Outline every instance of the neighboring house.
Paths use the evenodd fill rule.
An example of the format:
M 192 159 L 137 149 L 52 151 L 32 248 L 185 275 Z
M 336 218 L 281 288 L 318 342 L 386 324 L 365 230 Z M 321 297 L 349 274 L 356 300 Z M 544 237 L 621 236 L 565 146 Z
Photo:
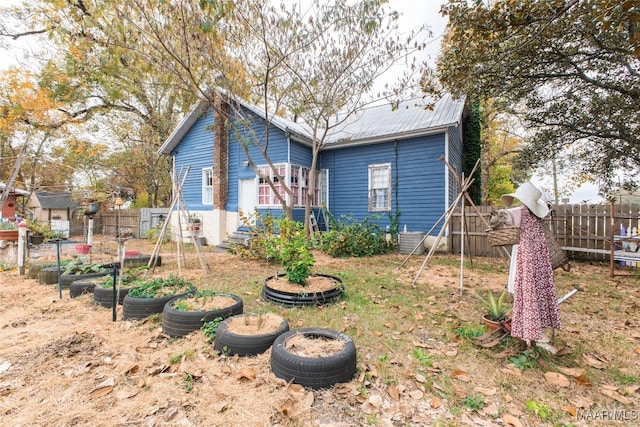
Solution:
M 430 109 L 422 108 L 420 100 L 406 101 L 394 110 L 388 105 L 367 108 L 350 117 L 330 133 L 318 159 L 319 187 L 313 197 L 313 208 L 325 207 L 337 218 L 346 215 L 358 220 L 376 214 L 381 215 L 380 223 L 383 228 L 390 223 L 390 218 L 400 211 L 399 224 L 401 229 L 426 232 L 435 224 L 454 201 L 459 191 L 457 181 L 441 158 L 445 159 L 460 175 L 461 169 L 464 101 L 445 96 Z M 266 130 L 264 114 L 258 107 L 241 101 L 237 107 L 229 110 L 231 128 L 226 127 L 218 112 L 201 102 L 186 116 L 161 147 L 159 152 L 173 157 L 175 174 L 182 176 L 189 170 L 183 189 L 183 197 L 189 212 L 203 216 L 203 234 L 209 244 L 218 244 L 241 226 L 238 212 L 270 211 L 278 218 L 283 212 L 269 185 L 257 178 L 240 144 L 248 142 L 251 157 L 259 170 L 269 173 L 270 169 L 251 141 L 256 138 L 263 140 Z M 294 219 L 304 221 L 304 200 L 308 193 L 309 168 L 312 160 L 310 131 L 305 125 L 274 116 L 270 121 L 268 154 L 294 192 Z M 432 234 L 440 232 L 441 222 Z
M 73 211 L 80 208 L 79 204 L 73 200 L 70 192 L 58 192 L 34 191 L 28 201 L 26 207 L 30 212 L 33 219 L 44 222 L 50 222 L 52 230 L 60 233 L 65 237 L 69 237 L 70 233 L 70 222 Z

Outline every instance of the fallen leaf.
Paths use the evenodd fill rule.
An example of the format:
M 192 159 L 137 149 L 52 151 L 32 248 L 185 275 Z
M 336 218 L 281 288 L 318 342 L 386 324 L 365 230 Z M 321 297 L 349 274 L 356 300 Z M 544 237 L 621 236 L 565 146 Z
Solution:
M 246 379 L 251 381 L 255 380 L 256 376 L 256 375 L 255 371 L 251 368 L 245 368 L 236 375 L 236 379 L 239 380 Z
M 501 372 L 511 375 L 518 376 L 516 377 L 520 377 L 522 376 L 522 372 L 519 369 L 503 368 L 502 367 Z
M 576 418 L 577 416 L 577 411 L 574 407 L 570 406 L 566 405 L 568 406 L 562 406 L 562 410 L 563 409 L 567 412 L 573 417 Z
M 577 408 L 587 409 L 589 408 L 594 404 L 593 400 L 590 399 L 586 397 L 580 396 L 575 396 L 575 397 L 568 399 L 571 404 Z
M 139 364 L 138 366 L 137 364 L 130 367 L 126 370 L 125 370 L 123 374 L 126 376 L 127 375 L 131 375 L 129 374 L 135 373 L 139 371 Z
M 493 417 L 499 415 L 499 410 L 498 406 L 494 403 L 491 403 L 482 409 L 482 412 L 487 415 Z
M 629 404 L 632 402 L 631 401 L 616 391 L 605 388 L 601 389 L 602 394 L 612 398 L 617 401 L 623 404 Z
M 436 409 L 440 408 L 441 404 L 441 400 L 437 397 L 434 396 L 430 401 L 429 403 L 431 407 L 431 408 Z
M 0 364 L 0 374 L 5 372 L 10 369 L 11 365 L 12 366 L 10 362 L 9 361 L 5 361 Z
M 423 374 L 416 373 L 415 376 L 416 381 L 420 383 L 425 383 L 427 381 L 425 376 L 421 375 Z
M 289 399 L 282 403 L 280 410 L 283 415 L 288 416 L 292 413 L 293 406 L 294 402 L 293 401 Z
M 220 369 L 223 374 L 229 375 L 232 373 L 232 369 L 231 366 L 227 365 L 222 365 Z
M 89 398 L 92 399 L 100 397 L 105 395 L 111 392 L 115 385 L 115 378 L 109 378 L 96 386 L 89 394 Z
M 131 389 L 133 390 L 123 390 L 116 393 L 116 398 L 119 400 L 123 400 L 128 399 L 135 396 L 139 393 L 140 390 L 136 389 Z
M 523 426 L 519 419 L 509 413 L 504 413 L 503 417 L 503 421 L 507 424 L 516 427 L 523 427 Z
M 475 391 L 484 395 L 488 396 L 492 396 L 496 394 L 497 393 L 497 389 L 494 387 L 491 388 L 475 387 L 474 390 Z
M 585 371 L 585 370 L 581 368 L 577 368 L 559 367 L 560 372 L 567 376 L 578 377 L 584 375 Z
M 393 384 L 392 384 L 387 387 L 387 393 L 393 400 L 398 401 L 400 398 L 400 394 L 398 388 L 398 387 Z
M 384 323 L 384 327 L 385 326 L 390 329 L 394 328 L 393 327 L 393 323 L 389 322 L 385 322 L 387 323 Z
M 574 380 L 579 383 L 583 385 L 590 385 L 590 381 L 589 380 L 586 376 L 583 375 L 581 376 L 574 377 Z
M 373 332 L 374 335 L 378 337 L 381 337 L 383 335 L 382 332 L 376 330 L 376 331 Z
M 464 382 L 467 382 L 471 380 L 468 376 L 467 372 L 457 369 L 452 371 L 450 375 L 451 375 L 452 378 L 456 378 Z
M 570 381 L 565 375 L 555 372 L 547 372 L 543 375 L 548 383 L 561 387 L 569 387 L 570 385 Z
M 414 399 L 415 400 L 420 400 L 423 398 L 424 394 L 422 391 L 418 390 L 413 390 L 408 393 L 410 397 Z
M 587 354 L 583 354 L 583 358 L 588 365 L 594 368 L 599 369 L 604 369 L 604 362 L 592 356 Z

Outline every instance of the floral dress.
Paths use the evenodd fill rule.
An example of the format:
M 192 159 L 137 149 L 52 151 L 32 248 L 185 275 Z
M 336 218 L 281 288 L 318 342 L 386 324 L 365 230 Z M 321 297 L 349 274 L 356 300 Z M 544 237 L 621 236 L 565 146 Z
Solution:
M 511 336 L 528 341 L 540 341 L 542 334 L 542 329 L 548 327 L 559 329 L 561 325 L 556 294 L 553 271 L 549 251 L 545 237 L 542 220 L 535 216 L 527 207 L 523 206 L 521 215 L 520 232 L 520 241 L 517 255 L 514 287 Z

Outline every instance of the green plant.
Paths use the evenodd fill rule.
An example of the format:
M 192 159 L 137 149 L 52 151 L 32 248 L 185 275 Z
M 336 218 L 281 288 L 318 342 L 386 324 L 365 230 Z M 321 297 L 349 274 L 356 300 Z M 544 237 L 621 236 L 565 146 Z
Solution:
M 372 256 L 387 253 L 395 248 L 395 240 L 393 239 L 389 242 L 386 241 L 386 230 L 383 231 L 377 222 L 382 218 L 377 215 L 370 216 L 360 221 L 348 216 L 342 216 L 339 221 L 329 214 L 328 215 L 331 231 L 321 234 L 320 247 L 322 251 L 333 257 L 359 257 Z M 393 228 L 398 226 L 392 220 Z M 393 233 L 390 226 L 390 233 Z
M 418 360 L 423 367 L 428 368 L 433 366 L 433 362 L 431 356 L 423 352 L 422 349 L 418 348 L 414 349 L 413 353 L 414 357 Z
M 481 296 L 477 296 L 477 299 L 483 304 L 486 309 L 486 317 L 493 321 L 497 321 L 504 320 L 507 314 L 511 309 L 505 304 L 505 300 L 507 293 L 504 291 L 496 298 L 493 293 L 489 291 L 487 294 L 486 298 Z
M 535 400 L 529 400 L 526 404 L 526 409 L 535 414 L 543 420 L 547 419 L 549 414 L 549 410 L 547 406 L 543 403 L 536 402 Z
M 157 241 L 159 237 L 162 230 L 162 225 L 158 225 L 158 226 L 147 229 L 144 234 L 145 239 L 152 241 Z M 166 243 L 169 242 L 169 238 L 166 232 L 163 236 L 162 243 Z
M 203 290 L 198 290 L 193 294 L 187 297 L 182 298 L 173 304 L 173 308 L 178 311 L 205 311 L 205 306 L 207 311 L 214 310 L 222 307 L 207 307 L 207 300 L 211 297 L 219 295 L 219 292 L 208 289 Z
M 99 263 L 86 263 L 80 258 L 76 258 L 70 261 L 63 267 L 64 269 L 62 272 L 63 275 L 75 275 L 95 273 L 101 273 L 107 271 L 103 264 Z
M 532 368 L 537 364 L 537 358 L 535 353 L 532 349 L 524 350 L 520 356 L 511 356 L 509 360 L 520 370 L 527 370 Z
M 19 227 L 18 226 L 14 221 L 3 221 L 1 222 L 0 223 L 0 230 L 15 230 Z
M 278 228 L 280 232 L 278 236 L 273 238 L 266 242 L 265 248 L 265 252 L 268 258 L 279 261 L 289 282 L 304 286 L 307 278 L 311 273 L 311 269 L 315 263 L 315 259 L 310 249 L 310 243 L 305 234 L 303 228 L 303 224 L 286 218 L 280 218 L 277 222 Z
M 485 402 L 483 396 L 479 395 L 469 395 L 464 398 L 464 402 L 466 407 L 472 410 L 478 410 L 482 409 L 485 405 Z
M 136 288 L 130 290 L 128 295 L 134 298 L 154 298 L 185 293 L 195 292 L 195 286 L 189 281 L 183 278 L 171 274 L 168 278 L 157 278 L 136 280 L 130 283 Z
M 214 340 L 216 333 L 219 324 L 223 321 L 223 317 L 217 317 L 210 321 L 204 323 L 202 327 L 201 326 L 201 331 L 208 341 Z

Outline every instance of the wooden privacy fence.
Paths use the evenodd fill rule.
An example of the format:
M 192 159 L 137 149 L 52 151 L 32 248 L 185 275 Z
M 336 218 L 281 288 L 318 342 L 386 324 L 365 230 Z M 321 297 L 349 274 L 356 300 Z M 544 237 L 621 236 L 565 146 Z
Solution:
M 552 218 L 546 220 L 547 224 L 553 231 L 560 245 L 565 248 L 570 258 L 578 259 L 608 261 L 610 257 L 611 239 L 619 240 L 622 224 L 626 230 L 632 230 L 630 234 L 637 233 L 640 228 L 640 204 L 591 204 L 573 205 L 569 204 L 557 206 Z M 465 251 L 475 256 L 501 257 L 501 249 L 490 245 L 485 231 L 488 227 L 483 220 L 488 223 L 491 211 L 496 208 L 485 206 L 466 206 L 465 211 Z M 459 207 L 452 215 L 449 223 L 450 229 L 448 244 L 452 252 L 459 253 L 461 246 L 461 211 Z M 617 244 L 615 249 L 620 249 Z
M 95 215 L 93 223 L 93 230 L 94 234 L 98 234 L 116 237 L 118 229 L 126 232 L 135 238 L 144 238 L 146 231 L 150 228 L 157 227 L 163 220 L 167 218 L 169 210 L 168 208 L 146 208 L 142 209 L 128 209 L 100 211 Z M 86 235 L 88 226 L 88 219 L 80 212 L 72 216 L 71 223 L 71 235 L 78 237 Z

